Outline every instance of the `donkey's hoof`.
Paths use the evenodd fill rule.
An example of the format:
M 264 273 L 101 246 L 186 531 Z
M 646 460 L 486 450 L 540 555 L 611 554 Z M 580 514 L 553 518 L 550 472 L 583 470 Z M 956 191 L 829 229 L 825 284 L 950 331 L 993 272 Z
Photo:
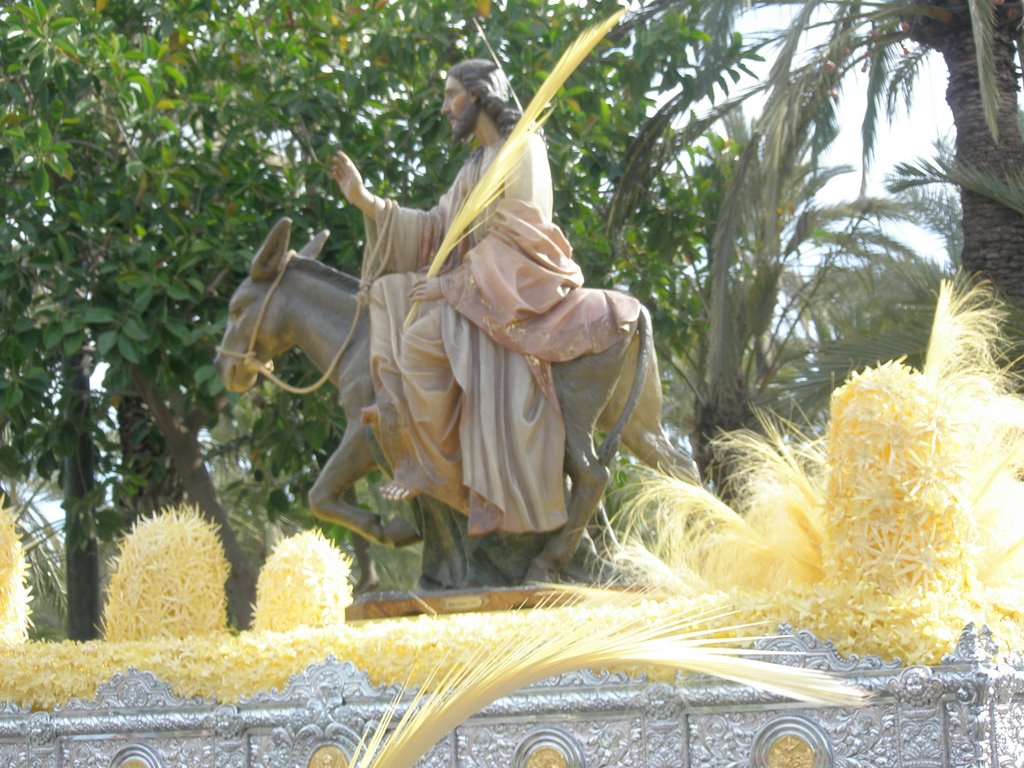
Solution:
M 375 577 L 373 579 L 367 580 L 360 579 L 356 584 L 353 590 L 353 595 L 356 596 L 379 591 L 381 587 L 380 579 Z

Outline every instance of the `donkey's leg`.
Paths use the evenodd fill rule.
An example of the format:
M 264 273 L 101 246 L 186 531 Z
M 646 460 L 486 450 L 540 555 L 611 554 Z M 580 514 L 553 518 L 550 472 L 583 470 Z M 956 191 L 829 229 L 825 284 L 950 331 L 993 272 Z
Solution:
M 699 483 L 699 473 L 693 460 L 674 446 L 665 435 L 661 419 L 662 393 L 656 358 L 652 356 L 640 397 L 622 435 L 622 444 L 639 460 L 650 468 Z
M 414 543 L 419 535 L 402 518 L 394 518 L 385 525 L 380 515 L 365 510 L 346 500 L 345 494 L 355 482 L 377 466 L 365 428 L 356 421 L 349 423 L 339 446 L 328 460 L 309 494 L 310 509 L 320 519 L 342 525 L 376 543 L 398 546 Z
M 549 581 L 568 566 L 579 546 L 582 538 L 593 518 L 609 481 L 610 473 L 595 451 L 593 441 L 597 417 L 607 409 L 618 382 L 626 354 L 631 347 L 631 340 L 625 339 L 601 353 L 587 355 L 553 366 L 556 389 L 562 408 L 566 434 L 564 467 L 572 483 L 567 524 L 552 535 L 544 549 L 533 561 L 527 574 L 527 581 Z
M 566 445 L 565 468 L 572 482 L 572 492 L 568 510 L 568 523 L 551 536 L 543 551 L 532 562 L 526 576 L 526 582 L 550 582 L 569 565 L 580 545 L 582 537 L 593 517 L 609 481 L 610 472 L 600 461 L 593 447 L 592 429 L 588 425 L 589 419 L 582 422 L 566 419 Z
M 673 446 L 663 433 L 660 424 L 657 429 L 651 430 L 638 428 L 627 431 L 623 438 L 623 442 L 631 453 L 648 467 L 677 477 L 699 483 L 699 474 L 694 460 Z
M 661 381 L 656 357 L 652 354 L 649 360 L 641 393 L 623 432 L 621 442 L 634 456 L 650 468 L 699 482 L 699 474 L 693 460 L 673 446 L 664 434 L 661 415 L 662 403 Z M 612 407 L 624 400 L 627 389 L 626 382 L 620 382 L 612 399 Z M 603 427 L 613 414 L 605 412 L 601 421 Z
M 353 594 L 358 595 L 378 590 L 380 586 L 380 581 L 375 564 L 370 552 L 370 542 L 365 538 L 357 533 L 352 533 L 351 540 L 352 547 L 358 573 L 358 579 L 354 587 Z M 344 494 L 345 502 L 355 507 L 358 502 L 354 487 L 350 486 Z

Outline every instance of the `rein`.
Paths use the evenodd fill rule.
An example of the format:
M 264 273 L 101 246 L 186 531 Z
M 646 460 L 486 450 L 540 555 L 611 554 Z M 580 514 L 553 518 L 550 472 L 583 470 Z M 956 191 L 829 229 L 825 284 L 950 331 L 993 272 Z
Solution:
M 353 338 L 363 306 L 368 303 L 368 288 L 383 270 L 383 262 L 377 258 L 381 243 L 386 238 L 381 238 L 369 258 L 364 261 L 355 311 L 348 333 L 321 377 L 313 384 L 302 387 L 297 387 L 289 384 L 276 375 L 268 364 L 258 359 L 255 353 L 257 339 L 273 296 L 279 286 L 292 259 L 297 253 L 293 250 L 288 250 L 280 267 L 262 303 L 251 333 L 246 352 L 240 353 L 218 346 L 215 350 L 220 354 L 240 360 L 289 393 L 303 395 L 312 393 L 329 381 Z M 390 215 L 386 215 L 381 230 L 389 230 Z M 392 206 L 385 206 L 383 213 L 390 214 Z

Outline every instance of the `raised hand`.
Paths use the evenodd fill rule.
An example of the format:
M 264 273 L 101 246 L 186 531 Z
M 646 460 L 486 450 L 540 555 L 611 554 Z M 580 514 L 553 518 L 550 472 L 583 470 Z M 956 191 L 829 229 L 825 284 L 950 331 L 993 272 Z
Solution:
M 371 196 L 366 189 L 359 170 L 349 156 L 342 151 L 338 151 L 332 160 L 330 175 L 338 184 L 340 191 L 348 202 L 359 207 Z

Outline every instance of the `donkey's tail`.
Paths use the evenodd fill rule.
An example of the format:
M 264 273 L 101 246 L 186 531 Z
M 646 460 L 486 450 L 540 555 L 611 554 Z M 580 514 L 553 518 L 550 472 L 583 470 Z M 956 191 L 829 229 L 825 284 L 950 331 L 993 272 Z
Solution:
M 646 308 L 641 305 L 636 332 L 639 336 L 639 347 L 635 371 L 629 396 L 616 422 L 602 442 L 598 450 L 599 461 L 608 468 L 618 449 L 622 434 L 634 411 L 645 385 L 653 348 L 653 340 L 650 317 Z

